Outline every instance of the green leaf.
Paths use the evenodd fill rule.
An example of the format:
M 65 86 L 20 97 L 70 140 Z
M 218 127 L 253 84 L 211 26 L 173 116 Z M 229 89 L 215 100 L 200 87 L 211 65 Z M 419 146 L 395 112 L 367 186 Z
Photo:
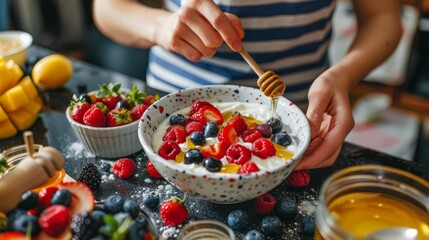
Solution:
M 134 221 L 132 218 L 128 217 L 129 218 L 125 219 L 119 227 L 113 234 L 111 239 L 114 240 L 125 240 L 130 227 L 134 222 Z
M 107 225 L 112 228 L 113 232 L 114 231 L 118 228 L 118 225 L 114 218 L 112 214 L 106 214 L 103 218 L 103 222 Z

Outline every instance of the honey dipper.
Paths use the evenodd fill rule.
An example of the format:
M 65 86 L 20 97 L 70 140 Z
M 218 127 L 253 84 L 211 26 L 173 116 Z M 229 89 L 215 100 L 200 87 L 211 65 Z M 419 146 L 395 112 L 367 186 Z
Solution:
M 280 96 L 284 93 L 286 87 L 284 83 L 280 77 L 272 71 L 268 71 L 264 72 L 258 64 L 254 60 L 244 48 L 239 52 L 244 59 L 258 76 L 259 78 L 257 81 L 258 86 L 263 93 L 267 96 L 276 98 Z

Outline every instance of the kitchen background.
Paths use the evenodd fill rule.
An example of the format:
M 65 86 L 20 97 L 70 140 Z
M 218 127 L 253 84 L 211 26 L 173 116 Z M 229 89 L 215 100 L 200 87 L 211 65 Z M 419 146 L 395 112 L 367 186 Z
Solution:
M 351 96 L 356 123 L 355 127 L 346 139 L 347 141 L 393 155 L 401 158 L 418 162 L 429 165 L 429 0 L 401 0 L 402 6 L 402 20 L 404 32 L 401 42 L 396 51 L 385 63 L 374 71 L 352 91 Z M 147 50 L 127 47 L 118 44 L 105 37 L 94 27 L 91 15 L 91 7 L 92 1 L 82 0 L 0 0 L 0 30 L 21 30 L 30 33 L 33 37 L 33 44 L 69 55 L 77 59 L 132 76 L 144 80 L 145 76 L 147 59 Z M 333 20 L 333 38 L 329 54 L 333 64 L 344 54 L 355 33 L 355 20 L 351 3 L 347 0 L 338 0 Z M 161 7 L 157 0 L 144 0 L 148 4 Z

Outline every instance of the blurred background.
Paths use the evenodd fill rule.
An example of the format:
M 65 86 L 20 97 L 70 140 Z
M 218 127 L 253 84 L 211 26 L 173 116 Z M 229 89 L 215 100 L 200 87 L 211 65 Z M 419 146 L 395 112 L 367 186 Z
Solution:
M 402 23 L 404 31 L 402 39 L 395 53 L 381 66 L 374 71 L 352 91 L 351 96 L 356 123 L 355 127 L 346 140 L 350 142 L 393 155 L 408 160 L 417 161 L 429 165 L 429 0 L 401 0 L 401 11 Z M 91 15 L 92 7 L 92 1 L 82 0 L 0 0 L 0 31 L 9 30 L 20 30 L 30 33 L 33 37 L 33 44 L 45 48 L 68 55 L 77 59 L 140 79 L 145 80 L 147 57 L 147 49 L 137 49 L 123 46 L 116 43 L 103 36 L 94 26 Z M 329 53 L 331 62 L 335 63 L 344 55 L 354 36 L 356 28 L 354 12 L 349 0 L 337 0 L 337 5 L 333 19 L 333 38 Z M 157 7 L 162 7 L 160 1 L 152 0 L 143 0 L 146 4 Z

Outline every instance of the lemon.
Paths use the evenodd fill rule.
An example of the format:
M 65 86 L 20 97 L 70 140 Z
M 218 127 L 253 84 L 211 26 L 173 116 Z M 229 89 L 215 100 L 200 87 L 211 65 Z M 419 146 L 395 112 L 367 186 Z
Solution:
M 68 81 L 71 77 L 73 72 L 73 67 L 72 63 L 66 56 L 59 54 L 53 54 L 43 58 L 36 63 L 33 68 L 32 73 L 32 77 L 35 84 L 39 87 L 45 89 L 55 89 L 62 88 Z

